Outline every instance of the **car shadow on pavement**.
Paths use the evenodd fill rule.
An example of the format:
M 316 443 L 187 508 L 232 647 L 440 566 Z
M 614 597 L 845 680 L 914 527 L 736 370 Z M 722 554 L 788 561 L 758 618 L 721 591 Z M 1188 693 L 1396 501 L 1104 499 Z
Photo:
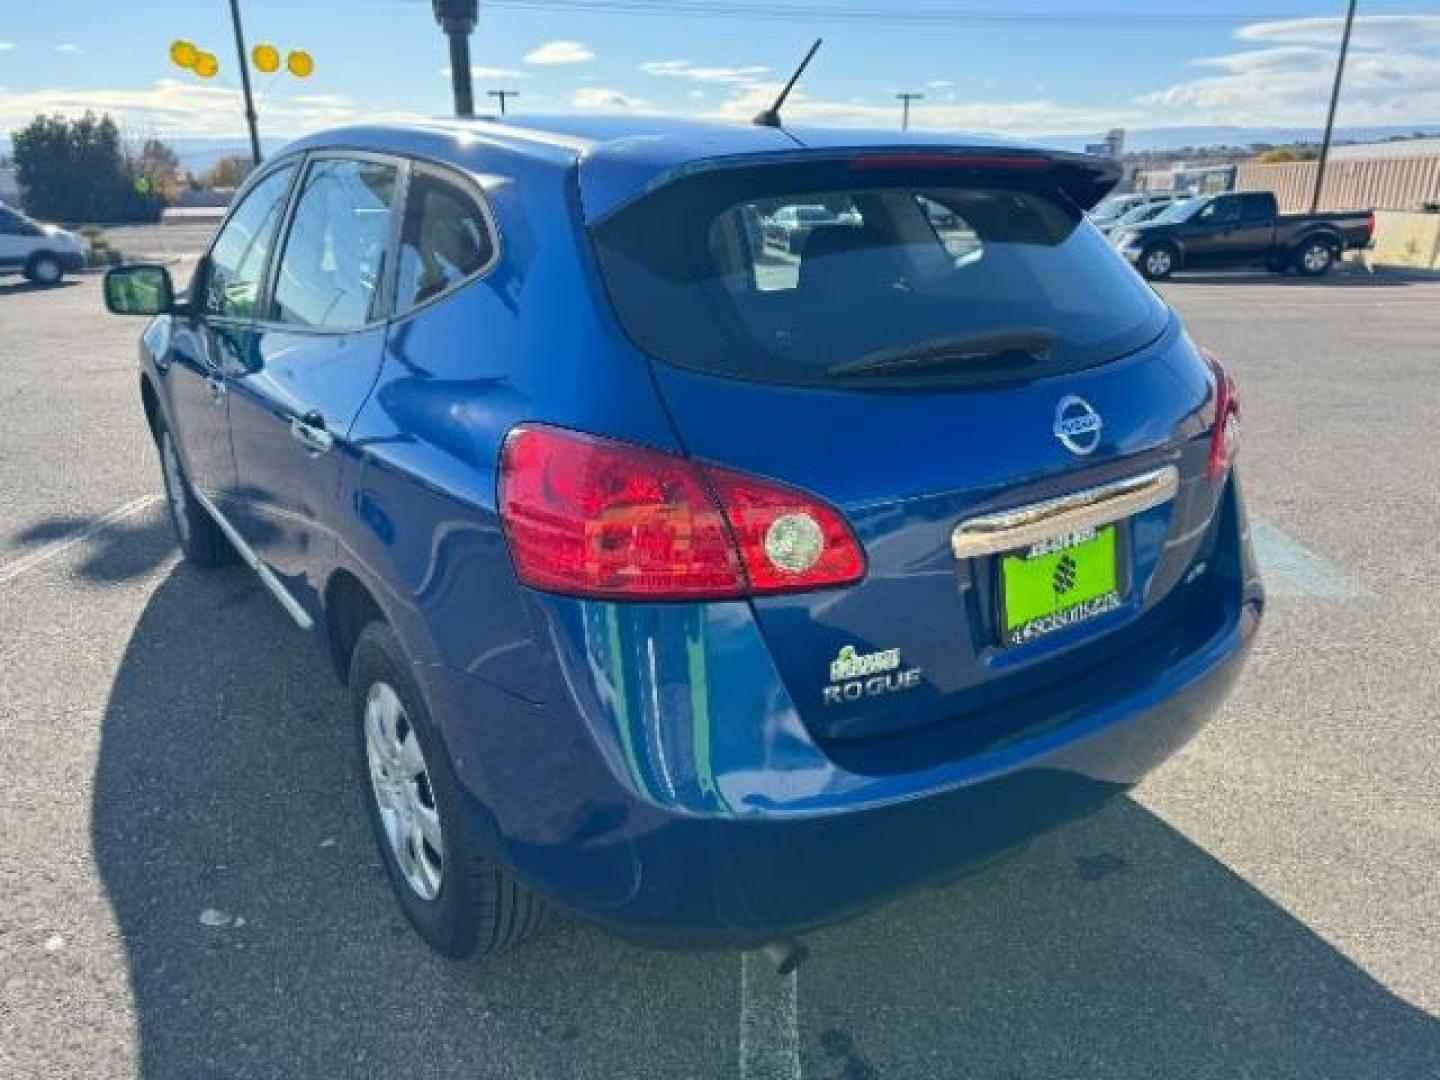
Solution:
M 0 298 L 10 295 L 29 293 L 38 293 L 65 290 L 80 285 L 81 281 L 74 278 L 67 278 L 57 283 L 47 285 L 37 284 L 23 279 L 16 281 L 0 281 Z
M 1412 274 L 1381 271 L 1373 273 L 1361 271 L 1334 273 L 1319 277 L 1308 277 L 1296 274 L 1281 274 L 1263 271 L 1180 271 L 1167 282 L 1179 285 L 1249 286 L 1256 285 L 1310 289 L 1379 289 L 1408 287 L 1426 279 Z
M 13 541 L 18 548 L 38 549 L 48 544 L 65 542 L 69 538 L 89 533 L 85 543 L 85 555 L 77 562 L 76 571 L 81 577 L 97 582 L 116 582 L 140 577 L 150 572 L 173 554 L 173 547 L 151 542 L 162 530 L 166 538 L 170 536 L 168 515 L 153 516 L 138 513 L 123 520 L 106 522 L 100 515 L 54 515 L 32 524 L 14 536 Z
M 94 798 L 93 837 L 98 866 L 128 955 L 143 1077 L 503 1076 L 508 1077 L 735 1077 L 739 1068 L 740 963 L 734 954 L 642 950 L 562 919 L 515 954 L 463 965 L 432 957 L 405 925 L 385 885 L 362 812 L 358 755 L 347 727 L 344 695 L 320 658 L 241 567 L 204 575 L 182 564 L 162 579 L 134 628 L 116 675 L 103 724 Z M 1124 798 L 980 875 L 815 935 L 797 984 L 804 1076 L 834 1080 L 874 1077 L 1396 1077 L 1440 1074 L 1440 1023 L 1399 999 L 1309 929 L 1133 801 Z M 163 550 L 159 532 L 142 543 Z

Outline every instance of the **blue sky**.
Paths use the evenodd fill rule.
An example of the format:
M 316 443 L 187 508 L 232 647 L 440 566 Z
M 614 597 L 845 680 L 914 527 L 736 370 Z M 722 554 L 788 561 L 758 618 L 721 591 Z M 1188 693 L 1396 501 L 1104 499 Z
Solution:
M 895 124 L 898 89 L 926 94 L 914 111 L 914 126 L 1034 134 L 1094 133 L 1112 125 L 1140 128 L 1187 126 L 1317 126 L 1322 122 L 1344 0 L 1205 0 L 1165 6 L 1135 0 L 843 0 L 714 0 L 723 17 L 662 17 L 660 0 L 600 0 L 600 10 L 585 10 L 585 0 L 482 0 L 480 28 L 473 42 L 478 92 L 498 85 L 520 91 L 516 111 L 637 110 L 741 118 L 754 114 L 817 33 L 827 42 L 786 114 L 837 124 Z M 118 114 L 129 131 L 173 137 L 239 135 L 238 78 L 226 0 L 47 0 L 39 4 L 10 0 L 0 24 L 0 136 L 40 111 L 72 113 L 90 107 Z M 366 117 L 443 114 L 450 107 L 444 45 L 425 0 L 243 0 L 248 38 L 312 51 L 318 67 L 311 80 L 260 77 L 263 132 L 278 137 Z M 1440 125 L 1440 5 L 1434 0 L 1364 0 L 1340 120 L 1340 125 Z M 207 84 L 169 64 L 168 43 L 186 37 L 220 57 L 220 76 Z M 798 9 L 804 19 L 763 18 L 761 12 Z M 942 12 L 966 16 L 948 23 L 932 21 Z M 703 0 L 675 0 L 694 10 Z

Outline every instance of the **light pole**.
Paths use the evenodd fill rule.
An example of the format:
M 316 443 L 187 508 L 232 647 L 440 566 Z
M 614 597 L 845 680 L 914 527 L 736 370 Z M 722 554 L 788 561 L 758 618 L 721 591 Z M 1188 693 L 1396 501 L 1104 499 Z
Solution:
M 508 98 L 520 96 L 518 91 L 501 89 L 487 91 L 488 96 L 497 98 L 499 102 L 499 112 L 503 117 L 506 113 L 506 102 Z
M 258 118 L 254 103 L 247 56 L 239 7 L 239 0 L 230 0 L 229 6 L 231 11 L 245 106 L 245 114 L 248 126 L 253 164 L 258 168 L 262 159 L 261 147 L 258 132 Z
M 924 95 L 920 93 L 901 92 L 896 94 L 896 98 L 902 102 L 902 118 L 901 131 L 908 131 L 911 101 L 923 99 Z
M 478 18 L 478 0 L 432 0 L 434 18 L 449 39 L 450 63 L 456 116 L 469 117 L 474 115 L 472 76 L 470 65 L 469 36 L 474 31 Z
M 1343 79 L 1343 75 L 1357 7 L 1357 0 L 1349 0 L 1333 87 L 1318 165 L 1310 212 L 1318 213 L 1333 135 L 1333 131 Z

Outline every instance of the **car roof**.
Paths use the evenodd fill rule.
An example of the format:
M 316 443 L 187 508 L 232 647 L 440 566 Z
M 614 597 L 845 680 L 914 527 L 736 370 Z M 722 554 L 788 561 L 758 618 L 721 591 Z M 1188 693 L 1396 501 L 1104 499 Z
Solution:
M 1089 202 L 1097 201 L 1118 177 L 1119 170 L 1102 159 L 1051 151 L 985 135 L 853 128 L 831 128 L 799 124 L 782 128 L 658 116 L 604 115 L 559 115 L 551 116 L 453 118 L 346 126 L 310 136 L 293 145 L 295 149 L 365 148 L 429 156 L 461 164 L 481 146 L 534 161 L 581 168 L 586 217 L 595 220 L 678 172 L 748 156 L 803 155 L 806 151 L 943 150 L 992 150 L 1046 152 L 1097 174 L 1091 180 L 1105 183 Z

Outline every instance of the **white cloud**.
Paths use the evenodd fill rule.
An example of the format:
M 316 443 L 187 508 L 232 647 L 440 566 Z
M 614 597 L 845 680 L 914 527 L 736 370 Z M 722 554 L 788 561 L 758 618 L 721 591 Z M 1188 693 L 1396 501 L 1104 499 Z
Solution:
M 543 43 L 525 56 L 524 61 L 531 64 L 544 65 L 558 65 L 582 63 L 594 59 L 594 53 L 582 43 L 568 40 L 554 40 Z
M 141 130 L 161 136 L 239 136 L 246 132 L 240 97 L 234 90 L 165 78 L 146 88 L 97 90 L 42 90 L 7 94 L 0 102 L 0 133 L 22 126 L 40 114 L 82 115 L 86 111 L 113 114 L 124 130 Z M 420 119 L 417 113 L 364 111 L 343 95 L 315 94 L 260 102 L 260 123 L 262 136 L 290 137 L 362 119 L 382 122 Z
M 590 112 L 654 112 L 653 104 L 645 99 L 626 94 L 614 89 L 595 86 L 585 86 L 577 89 L 571 99 L 571 107 Z
M 55 51 L 59 53 L 70 54 L 78 54 L 84 52 L 79 45 L 72 43 L 63 43 L 55 46 Z
M 529 73 L 521 70 L 501 67 L 477 66 L 471 66 L 472 79 L 523 79 L 529 77 Z M 448 65 L 440 68 L 440 74 L 447 79 L 451 78 L 452 69 Z
M 961 103 L 925 101 L 911 105 L 911 124 L 916 129 L 1037 134 L 1098 131 L 1134 119 L 1133 110 L 1093 109 L 1068 106 L 1046 99 L 1010 101 L 968 101 Z M 828 100 L 813 98 L 797 87 L 783 109 L 785 119 L 846 127 L 897 128 L 900 116 L 900 103 L 887 99 Z M 745 122 L 772 103 L 783 83 L 761 82 L 742 87 L 723 102 L 705 113 L 708 119 Z
M 768 67 L 755 65 L 736 67 L 715 67 L 697 66 L 683 60 L 643 62 L 638 69 L 649 75 L 679 78 L 694 82 L 725 84 L 745 84 L 768 72 Z
M 0 52 L 9 51 L 15 48 L 14 42 L 4 41 L 0 41 Z
M 937 79 L 926 82 L 926 87 L 935 90 L 946 89 L 955 86 L 953 80 Z
M 1204 124 L 1320 127 L 1333 82 L 1342 22 L 1339 18 L 1303 18 L 1250 24 L 1237 30 L 1236 38 L 1250 47 L 1232 53 L 1202 58 L 1193 65 L 1212 72 L 1137 97 L 1147 124 Z M 1424 123 L 1440 118 L 1440 16 L 1366 16 L 1357 18 L 1346 69 L 1338 121 L 1344 125 L 1378 125 Z

